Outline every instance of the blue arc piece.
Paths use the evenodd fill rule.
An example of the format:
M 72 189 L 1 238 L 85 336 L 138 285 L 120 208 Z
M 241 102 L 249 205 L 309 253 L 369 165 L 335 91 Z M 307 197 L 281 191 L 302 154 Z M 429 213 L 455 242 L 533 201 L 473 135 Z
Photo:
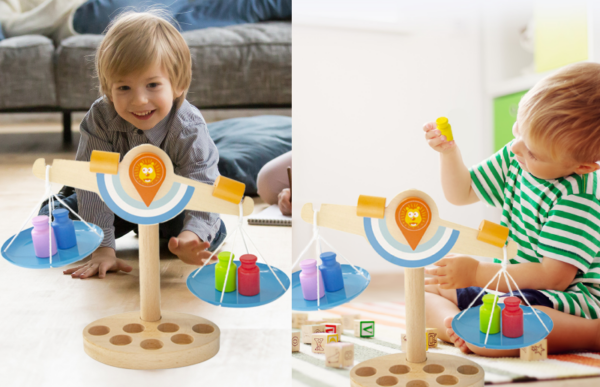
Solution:
M 524 306 L 520 306 L 524 313 L 524 335 L 518 338 L 509 338 L 502 335 L 501 332 L 496 334 L 490 334 L 486 345 L 484 345 L 486 334 L 480 331 L 479 318 L 479 311 L 481 306 L 470 308 L 459 321 L 458 317 L 460 313 L 454 317 L 452 321 L 452 328 L 457 335 L 468 343 L 478 347 L 503 350 L 516 349 L 529 346 L 537 343 L 546 337 L 548 333 L 534 314 L 529 306 Z M 535 309 L 550 332 L 553 328 L 553 323 L 550 317 L 542 311 Z M 505 304 L 497 304 L 503 309 Z
M 369 274 L 365 269 L 355 266 L 365 277 L 360 274 L 350 265 L 341 265 L 344 284 L 344 288 L 335 292 L 325 292 L 325 296 L 320 299 L 320 305 L 318 308 L 316 300 L 310 301 L 304 299 L 301 287 L 299 276 L 301 271 L 292 273 L 292 309 L 296 311 L 313 311 L 330 309 L 344 304 L 355 298 L 363 292 L 369 284 L 371 279 Z
M 188 289 L 196 296 L 202 300 L 214 305 L 235 308 L 242 308 L 255 307 L 267 304 L 276 300 L 282 296 L 290 288 L 290 281 L 288 276 L 282 271 L 272 266 L 271 267 L 279 279 L 285 287 L 285 292 L 267 265 L 262 263 L 256 263 L 260 271 L 260 293 L 255 296 L 244 296 L 239 294 L 237 290 L 232 292 L 225 293 L 222 304 L 220 301 L 221 297 L 221 292 L 215 289 L 215 264 L 208 265 L 201 270 L 194 279 L 193 275 L 195 271 L 188 276 L 187 283 Z M 234 262 L 238 268 L 241 264 L 238 260 Z
M 85 258 L 98 248 L 104 237 L 102 229 L 95 225 L 88 223 L 99 233 L 97 234 L 89 229 L 87 225 L 80 221 L 73 221 L 77 241 L 77 245 L 69 249 L 58 249 L 57 254 L 53 255 L 51 266 L 49 258 L 36 258 L 31 235 L 32 228 L 26 229 L 19 234 L 8 250 L 4 252 L 13 237 L 12 235 L 3 245 L 1 251 L 2 256 L 8 261 L 13 264 L 20 267 L 34 269 L 44 269 L 61 267 L 76 262 Z

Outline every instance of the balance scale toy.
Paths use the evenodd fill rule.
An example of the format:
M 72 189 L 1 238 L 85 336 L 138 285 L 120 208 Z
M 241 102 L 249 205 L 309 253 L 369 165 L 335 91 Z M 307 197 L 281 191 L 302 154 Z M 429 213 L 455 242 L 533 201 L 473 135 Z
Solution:
M 54 160 L 52 166 L 46 165 L 44 159 L 35 160 L 33 172 L 36 177 L 46 180 L 46 196 L 61 200 L 51 193 L 50 181 L 96 193 L 116 215 L 139 226 L 140 311 L 128 312 L 99 319 L 86 326 L 83 331 L 84 349 L 89 356 L 100 362 L 117 367 L 133 369 L 160 369 L 180 367 L 199 363 L 216 356 L 220 347 L 220 329 L 213 322 L 198 316 L 161 310 L 160 291 L 159 224 L 173 218 L 186 209 L 239 216 L 239 223 L 233 232 L 243 234 L 242 223 L 243 217 L 253 213 L 254 205 L 252 198 L 242 198 L 246 187 L 243 183 L 220 176 L 213 186 L 176 175 L 171 160 L 162 149 L 146 144 L 131 149 L 119 163 L 120 153 L 94 151 L 89 162 L 65 160 Z M 30 229 L 20 232 L 4 243 L 1 251 L 3 257 L 18 266 L 30 268 L 60 267 L 80 260 L 91 254 L 101 243 L 104 234 L 98 226 L 89 223 L 74 221 L 78 245 L 48 258 L 37 258 L 33 252 Z M 212 304 L 231 307 L 251 307 L 265 304 L 279 298 L 289 288 L 289 280 L 283 272 L 267 264 L 268 270 L 260 263 L 261 292 L 258 296 L 247 297 L 215 290 L 214 276 L 205 276 L 215 269 L 203 271 L 204 276 L 196 276 L 209 260 L 187 278 L 188 287 L 198 298 L 212 300 Z M 267 277 L 269 269 L 277 281 Z M 215 253 L 229 238 L 231 234 L 216 248 Z M 207 286 L 199 286 L 207 280 L 211 283 Z M 273 284 L 282 288 L 274 290 Z M 234 258 L 231 253 L 230 267 Z
M 380 256 L 393 264 L 404 267 L 405 285 L 405 296 L 407 347 L 406 352 L 378 357 L 359 363 L 350 370 L 351 387 L 370 387 L 400 385 L 419 387 L 436 385 L 471 386 L 484 386 L 484 371 L 478 364 L 465 358 L 426 351 L 426 337 L 424 267 L 435 263 L 450 252 L 505 260 L 496 276 L 504 274 L 510 276 L 506 271 L 507 256 L 514 257 L 518 250 L 514 241 L 508 241 L 508 228 L 486 221 L 476 230 L 440 219 L 437 207 L 432 198 L 423 192 L 415 189 L 399 193 L 386 207 L 386 198 L 361 195 L 356 206 L 329 204 L 322 204 L 319 211 L 314 211 L 312 203 L 305 204 L 300 215 L 307 223 L 363 236 Z M 552 320 L 545 314 L 530 307 L 526 320 L 525 336 L 516 342 L 488 344 L 488 336 L 495 339 L 502 334 L 491 335 L 480 332 L 478 308 L 467 309 L 453 319 L 453 327 L 456 333 L 467 342 L 483 347 L 502 349 L 525 347 L 543 340 L 552 328 Z M 531 325 L 536 323 L 534 315 L 539 319 L 546 330 L 534 329 Z

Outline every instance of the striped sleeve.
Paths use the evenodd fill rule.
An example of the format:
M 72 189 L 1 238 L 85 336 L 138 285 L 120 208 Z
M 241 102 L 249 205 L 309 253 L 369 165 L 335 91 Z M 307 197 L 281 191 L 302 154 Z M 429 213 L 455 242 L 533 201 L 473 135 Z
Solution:
M 543 256 L 559 260 L 574 265 L 584 273 L 587 273 L 600 250 L 600 203 L 594 195 L 588 194 L 571 194 L 560 198 L 550 210 L 547 221 L 542 227 L 538 242 L 537 253 Z
M 99 247 L 111 247 L 115 250 L 114 221 L 114 214 L 103 201 L 97 193 L 92 192 L 80 189 L 76 189 L 78 205 L 78 213 L 83 219 L 100 227 L 104 233 L 104 238 Z M 76 161 L 90 161 L 91 154 L 93 150 L 107 151 L 112 152 L 113 148 L 109 140 L 104 119 L 96 104 L 94 104 L 83 120 L 80 126 L 80 140 L 76 155 Z
M 511 142 L 488 159 L 473 167 L 469 170 L 471 178 L 471 186 L 481 200 L 494 207 L 502 207 L 504 202 L 504 189 L 510 163 L 510 150 Z

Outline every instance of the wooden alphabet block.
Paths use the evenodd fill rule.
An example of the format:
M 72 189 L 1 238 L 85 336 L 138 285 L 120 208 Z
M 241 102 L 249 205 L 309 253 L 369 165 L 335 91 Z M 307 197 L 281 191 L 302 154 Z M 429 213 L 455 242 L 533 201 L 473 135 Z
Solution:
M 312 353 L 325 353 L 325 347 L 330 343 L 335 343 L 339 342 L 339 335 L 337 334 L 320 333 L 316 333 L 312 335 L 311 341 Z
M 343 333 L 343 328 L 341 324 L 339 323 L 329 323 L 327 322 L 323 325 L 325 325 L 325 332 L 328 333 L 336 333 L 340 334 Z
M 334 318 L 323 318 L 324 321 L 328 323 L 338 323 L 342 325 L 343 325 L 343 321 L 341 317 L 336 317 Z
M 292 332 L 292 352 L 298 352 L 300 351 L 301 333 L 302 332 Z
M 316 324 L 314 325 L 303 325 L 302 328 L 302 342 L 305 344 L 310 344 L 312 339 L 312 335 L 316 333 L 324 333 L 325 331 L 325 325 L 320 324 Z
M 342 314 L 343 325 L 344 329 L 353 329 L 354 327 L 354 321 L 360 319 L 360 314 L 344 314 L 343 316 Z
M 325 324 L 325 321 L 321 319 L 322 320 L 307 320 L 301 325 L 316 325 Z
M 354 336 L 359 337 L 374 337 L 375 333 L 375 325 L 374 321 L 364 320 L 354 320 Z
M 437 329 L 435 328 L 426 328 L 427 341 L 427 345 L 428 349 L 431 348 L 437 348 L 438 341 L 437 340 Z
M 407 350 L 407 344 L 408 338 L 406 334 L 402 334 L 401 337 L 401 350 L 404 352 L 408 351 Z M 429 336 L 427 330 L 426 333 L 426 341 L 425 339 L 426 352 L 429 348 L 429 341 L 428 343 Z M 436 337 L 436 347 L 437 345 L 437 333 L 435 333 Z
M 308 319 L 308 314 L 306 313 L 293 313 L 292 316 L 292 328 L 294 328 L 299 329 Z
M 547 359 L 547 352 L 548 354 L 547 345 L 547 340 L 543 338 L 543 340 L 533 345 L 526 347 L 520 348 L 520 359 L 526 361 L 532 361 L 543 360 Z
M 328 343 L 325 348 L 326 362 L 326 366 L 331 367 L 337 368 L 346 367 L 352 367 L 354 364 L 354 345 L 351 343 Z

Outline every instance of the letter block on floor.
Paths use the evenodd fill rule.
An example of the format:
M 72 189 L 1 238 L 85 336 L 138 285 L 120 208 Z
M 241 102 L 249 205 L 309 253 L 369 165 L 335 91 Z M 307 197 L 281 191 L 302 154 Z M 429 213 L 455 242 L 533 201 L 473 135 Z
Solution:
M 314 325 L 303 325 L 302 328 L 302 342 L 305 344 L 311 344 L 312 336 L 313 334 L 318 333 L 324 333 L 325 331 L 325 325 L 321 324 L 316 324 Z
M 350 367 L 354 366 L 354 344 L 350 343 L 328 343 L 325 348 L 326 362 L 326 366 L 335 368 Z
M 533 345 L 526 347 L 520 348 L 520 359 L 525 361 L 529 361 L 546 360 L 548 352 L 547 347 L 547 340 L 543 338 L 543 340 Z
M 292 332 L 292 352 L 298 352 L 300 351 L 301 333 L 302 332 Z
M 363 338 L 374 337 L 375 333 L 375 325 L 374 321 L 364 320 L 354 320 L 354 336 Z

